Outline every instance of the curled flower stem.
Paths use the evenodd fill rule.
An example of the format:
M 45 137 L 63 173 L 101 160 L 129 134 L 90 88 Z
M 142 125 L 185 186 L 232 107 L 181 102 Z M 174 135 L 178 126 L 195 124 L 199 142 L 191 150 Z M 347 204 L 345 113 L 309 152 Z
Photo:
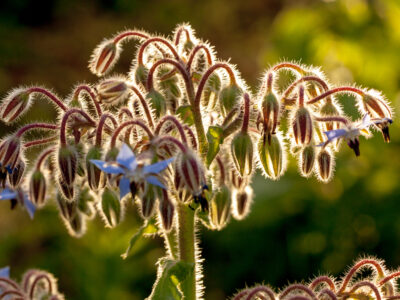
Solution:
M 183 26 L 179 28 L 176 34 L 176 37 L 174 42 L 176 46 L 177 44 L 178 46 L 181 36 L 182 33 L 185 33 L 186 37 L 186 40 L 189 41 L 191 40 L 190 36 L 190 32 Z
M 259 286 L 254 288 L 250 291 L 245 299 L 248 300 L 252 300 L 254 296 L 256 296 L 258 293 L 262 293 L 267 294 L 270 300 L 275 300 L 275 297 L 273 292 L 270 288 L 263 286 Z
M 186 68 L 190 72 L 193 61 L 197 53 L 201 50 L 202 50 L 206 53 L 207 61 L 210 66 L 213 64 L 213 59 L 210 51 L 206 45 L 197 45 L 191 52 L 188 60 Z
M 191 128 L 187 125 L 184 125 L 183 127 L 186 131 L 187 133 L 190 137 L 192 144 L 193 149 L 197 150 L 197 140 L 195 135 Z
M 81 92 L 85 92 L 89 95 L 92 102 L 96 110 L 97 115 L 100 117 L 102 113 L 102 110 L 100 105 L 98 101 L 96 101 L 96 96 L 91 87 L 87 85 L 84 84 L 77 86 L 75 89 L 73 96 L 74 97 L 78 98 Z
M 114 126 L 114 129 L 117 128 L 118 124 L 114 117 L 110 114 L 108 113 L 104 113 L 99 120 L 96 132 L 96 139 L 95 143 L 97 147 L 101 147 L 102 139 L 103 128 L 107 119 L 110 119 Z
M 49 155 L 55 151 L 55 147 L 53 146 L 50 147 L 46 149 L 40 154 L 38 159 L 36 163 L 36 170 L 40 170 L 41 166 L 44 161 Z
M 139 120 L 131 120 L 123 123 L 117 128 L 115 130 L 111 138 L 111 146 L 112 148 L 115 147 L 116 141 L 118 136 L 124 128 L 128 126 L 135 125 L 140 127 L 145 131 L 149 138 L 150 139 L 154 138 L 153 137 L 153 134 L 145 123 Z
M 48 284 L 48 293 L 51 294 L 52 292 L 52 284 L 50 278 L 45 274 L 41 274 L 37 276 L 33 282 L 30 289 L 29 296 L 32 300 L 33 298 L 34 292 L 37 285 L 41 279 L 44 279 Z
M 74 114 L 79 114 L 83 116 L 89 123 L 94 126 L 95 124 L 94 120 L 90 117 L 87 113 L 80 109 L 73 108 L 73 109 L 68 110 L 64 115 L 61 122 L 60 135 L 60 143 L 63 147 L 64 146 L 67 144 L 66 141 L 66 128 L 67 122 L 70 116 Z
M 120 122 L 123 120 L 123 115 L 125 114 L 128 118 L 133 119 L 133 115 L 131 111 L 126 107 L 121 107 L 123 108 L 119 109 L 118 118 Z
M 327 117 L 314 117 L 314 120 L 320 122 L 340 122 L 346 125 L 347 127 L 350 123 L 351 122 L 347 119 L 343 117 L 339 116 L 331 116 Z
M 16 132 L 16 136 L 19 138 L 25 133 L 30 130 L 39 128 L 41 129 L 45 129 L 56 130 L 59 128 L 58 126 L 54 124 L 44 123 L 33 123 L 26 125 L 21 128 Z
M 128 87 L 136 94 L 139 99 L 144 111 L 150 127 L 154 129 L 154 125 L 152 116 L 149 108 L 147 103 L 142 94 L 137 88 L 131 85 Z
M 122 40 L 128 37 L 137 37 L 147 39 L 148 37 L 149 36 L 141 32 L 135 31 L 127 31 L 120 34 L 118 34 L 115 38 L 114 36 L 113 42 L 116 44 Z
M 4 292 L 0 294 L 0 300 L 2 299 L 6 299 L 8 295 L 9 296 L 13 295 L 18 296 L 22 298 L 9 298 L 12 299 L 23 299 L 21 300 L 25 299 L 23 294 L 20 291 L 16 290 L 7 290 L 9 291 L 4 291 Z
M 293 284 L 285 289 L 281 294 L 280 297 L 280 299 L 282 299 L 288 295 L 290 293 L 295 290 L 299 290 L 303 291 L 309 295 L 313 300 L 317 300 L 317 298 L 313 291 L 307 287 L 301 284 Z
M 168 121 L 172 122 L 175 126 L 179 132 L 180 135 L 183 143 L 186 145 L 187 145 L 187 140 L 186 135 L 184 129 L 182 125 L 175 117 L 171 115 L 166 115 L 168 116 L 164 116 L 159 122 L 155 130 L 155 135 L 159 135 L 163 125 Z
M 324 91 L 328 91 L 329 90 L 329 86 L 327 85 L 325 81 L 320 78 L 316 76 L 305 76 L 295 81 L 287 88 L 283 94 L 282 98 L 287 98 L 297 85 L 298 85 L 304 82 L 311 81 L 317 82 L 323 89 Z
M 185 153 L 188 151 L 187 147 L 183 144 L 177 139 L 171 136 L 160 136 L 162 137 L 157 137 L 156 143 L 161 144 L 165 142 L 170 142 L 174 144 L 184 153 Z
M 138 63 L 140 66 L 144 64 L 143 61 L 143 57 L 145 49 L 152 43 L 157 42 L 161 43 L 165 45 L 169 48 L 172 53 L 174 57 L 177 61 L 180 61 L 180 59 L 179 55 L 175 49 L 175 47 L 174 46 L 170 44 L 170 42 L 165 39 L 156 37 L 154 38 L 150 38 L 145 41 L 141 46 L 138 53 Z
M 12 280 L 4 277 L 0 277 L 0 282 L 2 282 L 6 283 L 6 284 L 11 286 L 16 289 L 18 289 L 18 285 Z
M 321 299 L 322 295 L 324 295 L 324 294 L 328 296 L 333 300 L 337 300 L 337 298 L 335 294 L 332 290 L 328 289 L 323 289 L 318 295 L 318 299 Z
M 313 290 L 319 285 L 323 283 L 326 283 L 332 291 L 335 291 L 335 285 L 331 278 L 327 276 L 320 276 L 313 280 L 309 286 L 309 288 Z
M 363 96 L 366 94 L 361 90 L 359 89 L 354 87 L 350 87 L 346 86 L 347 87 L 341 87 L 335 88 L 325 92 L 322 94 L 308 101 L 307 100 L 307 104 L 312 104 L 321 100 L 333 94 L 341 92 L 351 92 L 361 96 Z
M 64 105 L 61 100 L 57 98 L 54 94 L 47 90 L 43 88 L 39 87 L 32 87 L 27 90 L 28 93 L 38 93 L 42 94 L 46 96 L 52 101 L 59 107 L 63 110 L 66 111 L 68 110 L 67 106 Z
M 34 146 L 46 144 L 54 141 L 57 140 L 58 136 L 59 135 L 55 135 L 50 137 L 42 139 L 34 140 L 27 142 L 23 145 L 25 149 L 26 148 L 32 147 Z
M 298 91 L 298 101 L 299 101 L 298 103 L 299 107 L 303 107 L 304 105 L 304 94 L 305 90 L 303 85 L 300 85 Z
M 280 63 L 273 67 L 273 71 L 277 71 L 281 69 L 289 69 L 297 72 L 301 74 L 303 74 L 305 71 L 302 67 L 296 64 L 292 63 Z
M 243 97 L 244 97 L 244 111 L 242 127 L 241 131 L 244 133 L 247 133 L 248 131 L 249 122 L 250 116 L 250 98 L 248 94 L 249 93 L 245 93 Z
M 400 271 L 398 272 L 396 272 L 389 275 L 384 278 L 380 281 L 379 282 L 379 286 L 381 286 L 385 284 L 387 282 L 395 278 L 400 276 Z
M 221 156 L 217 156 L 216 159 L 218 166 L 220 170 L 220 183 L 222 186 L 225 182 L 225 169 L 222 161 L 220 157 Z
M 381 300 L 381 297 L 378 288 L 372 283 L 368 281 L 363 281 L 355 284 L 349 292 L 349 294 L 352 294 L 360 288 L 367 286 L 368 287 L 374 292 L 376 298 L 374 299 L 377 300 Z M 344 294 L 346 294 L 345 292 Z

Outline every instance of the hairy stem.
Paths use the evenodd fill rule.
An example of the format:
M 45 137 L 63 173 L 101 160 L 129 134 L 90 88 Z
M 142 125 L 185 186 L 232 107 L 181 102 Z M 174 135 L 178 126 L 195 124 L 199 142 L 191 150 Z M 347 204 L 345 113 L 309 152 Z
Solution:
M 103 128 L 107 119 L 109 118 L 112 122 L 114 126 L 114 130 L 118 125 L 118 124 L 114 117 L 110 114 L 108 113 L 104 113 L 99 120 L 96 132 L 96 139 L 95 143 L 97 147 L 101 147 L 102 139 Z
M 68 108 L 63 104 L 61 100 L 54 95 L 54 94 L 47 90 L 43 88 L 39 87 L 32 87 L 27 90 L 28 93 L 38 93 L 42 94 L 46 96 L 54 103 L 63 110 L 66 111 L 67 111 Z
M 19 138 L 20 137 L 25 133 L 30 130 L 40 128 L 40 129 L 44 129 L 57 130 L 58 128 L 58 126 L 54 124 L 44 123 L 32 123 L 27 125 L 26 125 L 21 128 L 16 132 L 16 136 Z
M 94 120 L 90 117 L 87 113 L 80 109 L 75 109 L 75 108 L 67 111 L 64 115 L 61 122 L 60 135 L 60 142 L 62 146 L 65 146 L 66 144 L 66 128 L 67 122 L 71 115 L 75 114 L 79 114 L 83 116 L 89 123 L 94 126 L 95 124 Z
M 127 121 L 121 124 L 114 132 L 111 139 L 111 146 L 112 148 L 115 147 L 116 141 L 119 135 L 124 128 L 128 126 L 135 125 L 141 127 L 147 134 L 150 140 L 151 139 L 153 138 L 153 135 L 149 128 L 148 128 L 146 124 L 139 120 L 129 120 L 131 121 Z
M 114 37 L 113 41 L 115 44 L 126 38 L 135 37 L 137 37 L 147 39 L 148 37 L 149 36 L 141 32 L 135 31 L 126 31 Z
M 143 61 L 143 57 L 145 49 L 152 43 L 158 42 L 163 44 L 167 46 L 170 50 L 176 60 L 176 61 L 180 61 L 180 59 L 179 55 L 176 50 L 174 46 L 170 44 L 171 43 L 167 40 L 162 38 L 158 38 L 157 37 L 153 38 L 150 38 L 145 41 L 141 46 L 138 53 L 138 63 L 140 66 L 144 64 Z
M 96 101 L 96 96 L 91 87 L 87 85 L 83 84 L 76 87 L 73 96 L 74 98 L 78 98 L 81 92 L 85 92 L 89 95 L 92 102 L 96 110 L 97 115 L 100 117 L 102 113 L 102 110 L 100 105 L 99 102 Z
M 154 124 L 150 109 L 149 108 L 148 104 L 140 91 L 135 87 L 131 85 L 128 87 L 137 95 L 145 113 L 150 128 L 154 128 Z
M 307 100 L 307 104 L 312 104 L 321 100 L 333 94 L 341 92 L 351 92 L 361 96 L 364 96 L 365 94 L 363 91 L 357 88 L 353 87 L 338 87 L 325 92 L 322 94 L 308 101 Z
M 179 132 L 180 135 L 183 143 L 186 145 L 187 145 L 187 140 L 186 135 L 184 129 L 182 125 L 175 117 L 171 115 L 167 115 L 160 120 L 155 130 L 155 134 L 158 136 L 164 124 L 168 121 L 172 122 L 175 126 Z
M 38 159 L 36 163 L 36 170 L 40 170 L 42 164 L 49 155 L 55 151 L 55 147 L 53 146 L 46 149 L 40 154 Z
M 201 50 L 202 50 L 206 53 L 207 61 L 207 62 L 210 67 L 213 63 L 213 61 L 212 56 L 210 51 L 206 45 L 197 45 L 191 52 L 188 60 L 186 68 L 187 68 L 188 72 L 190 72 L 193 61 L 197 53 Z

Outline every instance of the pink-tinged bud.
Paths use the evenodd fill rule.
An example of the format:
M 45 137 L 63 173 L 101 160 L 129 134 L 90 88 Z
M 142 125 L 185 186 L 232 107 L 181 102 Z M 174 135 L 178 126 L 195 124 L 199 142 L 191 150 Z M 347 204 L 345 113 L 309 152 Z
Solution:
M 107 178 L 103 172 L 92 163 L 89 161 L 93 159 L 97 160 L 101 160 L 102 158 L 102 150 L 100 147 L 94 146 L 93 147 L 89 149 L 86 155 L 86 168 L 87 178 L 88 184 L 91 190 L 96 191 L 99 189 L 104 188 L 104 187 L 106 183 L 106 178 Z
M 317 160 L 316 173 L 318 174 L 318 178 L 322 181 L 324 182 L 328 182 L 332 178 L 334 167 L 334 158 L 332 154 L 329 149 L 325 148 L 320 151 L 317 156 Z
M 249 183 L 249 178 L 247 177 L 241 177 L 235 169 L 232 169 L 230 173 L 230 181 L 233 187 L 238 190 L 242 192 Z
M 141 194 L 139 198 L 140 198 L 140 202 L 141 206 L 140 207 L 143 218 L 147 219 L 153 216 L 155 209 L 154 210 L 158 197 L 157 189 L 159 189 L 153 185 L 145 183 L 144 190 Z
M 146 97 L 147 99 L 150 103 L 154 113 L 157 118 L 159 118 L 165 115 L 167 108 L 167 103 L 165 97 L 159 92 L 153 89 L 148 93 Z
M 175 160 L 175 171 L 180 178 L 182 182 L 184 187 L 192 194 L 197 196 L 201 194 L 203 190 L 203 186 L 206 184 L 204 167 L 200 160 L 195 153 L 191 151 L 188 151 L 184 153 L 182 152 L 178 154 Z
M 269 136 L 275 134 L 275 132 L 279 122 L 280 106 L 279 102 L 276 96 L 273 91 L 270 91 L 265 94 L 261 100 L 260 107 L 263 117 L 263 122 L 264 134 Z
M 119 198 L 119 195 L 113 189 L 105 188 L 102 195 L 101 206 L 100 212 L 103 220 L 107 227 L 114 227 L 119 224 L 122 220 L 124 211 L 124 207 Z
M 31 94 L 26 89 L 20 88 L 11 92 L 2 102 L 0 109 L 0 119 L 6 123 L 10 123 L 14 121 L 25 113 L 29 107 L 31 99 Z
M 265 176 L 274 180 L 276 180 L 283 174 L 286 169 L 287 161 L 287 155 L 285 147 L 282 136 L 279 132 L 278 134 L 271 135 L 269 143 L 262 135 L 258 143 L 258 150 L 259 160 L 261 164 Z
M 316 155 L 315 146 L 311 145 L 310 145 L 303 148 L 301 154 L 300 152 L 300 157 L 299 164 L 300 174 L 305 177 L 309 177 L 312 173 L 314 166 Z
M 8 169 L 9 172 L 13 170 L 14 169 L 19 158 L 20 154 L 21 143 L 19 138 L 15 136 L 10 136 L 6 138 L 0 143 L 0 167 Z
M 360 106 L 361 110 L 363 110 L 369 114 L 372 119 L 382 119 L 382 122 L 377 123 L 374 125 L 381 130 L 385 142 L 390 142 L 389 126 L 392 122 L 392 110 L 388 103 L 384 100 L 382 96 L 376 96 L 369 94 L 365 94 L 361 101 Z
M 299 107 L 293 115 L 292 120 L 292 131 L 295 141 L 296 145 L 304 146 L 310 144 L 312 140 L 313 136 L 313 122 L 311 114 L 307 108 L 303 107 Z
M 62 193 L 63 196 L 69 201 L 73 201 L 75 196 L 75 190 L 73 185 L 69 185 L 64 181 L 62 177 L 57 180 L 59 188 L 59 189 Z
M 120 52 L 120 48 L 119 44 L 115 44 L 113 40 L 107 40 L 103 42 L 95 49 L 93 54 L 89 63 L 89 68 L 92 73 L 98 76 L 102 76 L 107 73 L 111 69 L 118 59 Z
M 233 108 L 237 106 L 241 99 L 242 90 L 235 84 L 231 84 L 222 88 L 219 94 L 219 100 L 221 109 L 223 116 L 226 116 Z
M 223 184 L 219 189 L 215 191 L 210 203 L 210 207 L 209 211 L 211 224 L 218 230 L 220 230 L 226 226 L 229 220 L 231 212 L 231 194 L 229 188 Z
M 69 145 L 64 145 L 66 146 L 61 146 L 59 147 L 58 156 L 58 164 L 60 173 L 63 181 L 66 185 L 70 186 L 74 183 L 77 171 L 78 165 L 78 156 L 76 150 L 73 146 Z
M 20 183 L 26 167 L 24 161 L 20 159 L 18 159 L 18 160 L 15 167 L 12 172 L 8 174 L 9 183 L 14 189 L 18 187 Z
M 234 163 L 237 170 L 242 177 L 252 174 L 253 164 L 253 144 L 250 135 L 246 132 L 239 131 L 233 138 L 231 142 L 231 152 Z
M 233 211 L 232 209 L 232 214 L 235 219 L 240 220 L 244 219 L 249 213 L 253 200 L 253 192 L 250 186 L 248 186 L 243 190 L 245 191 L 234 191 L 232 197 L 233 201 L 232 205 Z
M 65 197 L 60 193 L 57 193 L 56 199 L 61 217 L 65 220 L 72 220 L 74 217 L 78 212 L 77 206 L 77 202 L 75 200 L 74 202 L 66 201 Z
M 130 94 L 130 90 L 127 84 L 123 78 L 109 78 L 100 82 L 96 87 L 99 102 L 107 106 L 117 105 L 123 102 Z
M 29 197 L 32 202 L 38 207 L 42 207 L 45 203 L 46 191 L 46 179 L 43 173 L 39 170 L 35 170 L 31 175 L 29 185 Z
M 162 197 L 160 197 L 159 204 L 159 212 L 161 220 L 162 225 L 163 227 L 167 232 L 171 230 L 173 225 L 175 213 L 175 209 L 174 205 L 170 199 L 169 198 L 168 193 L 164 188 L 162 191 Z

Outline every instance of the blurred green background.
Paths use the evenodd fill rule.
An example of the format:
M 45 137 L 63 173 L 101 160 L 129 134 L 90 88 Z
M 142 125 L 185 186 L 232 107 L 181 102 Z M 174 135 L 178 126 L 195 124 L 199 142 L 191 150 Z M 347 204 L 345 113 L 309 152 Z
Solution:
M 57 0 L 53 1 L 3 0 L 0 4 L 0 96 L 4 95 L 13 87 L 23 84 L 44 84 L 66 97 L 77 82 L 97 80 L 85 67 L 93 49 L 103 38 L 126 28 L 142 28 L 150 32 L 169 34 L 177 23 L 190 22 L 200 37 L 215 45 L 220 58 L 229 59 L 236 64 L 249 84 L 255 89 L 262 71 L 284 58 L 320 66 L 334 84 L 356 83 L 383 91 L 398 112 L 400 104 L 400 2 L 396 0 L 280 1 L 276 0 L 226 1 L 203 0 L 199 1 L 169 0 L 160 1 L 118 0 L 85 1 Z M 369 140 L 361 140 L 362 157 L 356 158 L 348 147 L 343 147 L 337 158 L 335 179 L 328 184 L 322 184 L 313 178 L 307 180 L 298 176 L 296 162 L 292 160 L 288 172 L 279 182 L 272 182 L 256 175 L 253 185 L 256 196 L 251 213 L 243 222 L 232 221 L 222 232 L 200 231 L 205 273 L 206 299 L 224 299 L 240 288 L 262 282 L 281 288 L 290 282 L 307 280 L 321 273 L 339 276 L 355 259 L 365 255 L 374 255 L 384 259 L 392 269 L 400 266 L 400 129 L 396 120 L 391 129 L 393 143 L 385 145 L 379 133 Z M 162 242 L 159 238 L 142 240 L 127 261 L 120 258 L 131 236 L 140 225 L 140 220 L 133 207 L 129 208 L 124 222 L 114 230 L 106 229 L 98 218 L 89 223 L 87 234 L 81 239 L 70 238 L 52 204 L 39 212 L 32 222 L 22 210 L 10 211 L 7 203 L 0 203 L 0 266 L 10 265 L 12 276 L 19 279 L 25 269 L 32 268 L 46 269 L 58 276 L 60 288 L 69 299 L 143 299 L 149 294 L 156 275 L 155 261 L 163 254 Z M 52 106 L 34 105 L 28 117 L 51 121 L 55 115 Z M 128 71 L 135 45 L 128 44 L 116 69 L 119 73 Z M 7 134 L 12 128 L 1 125 L 0 136 Z M 351 103 L 351 98 L 342 97 L 342 102 Z

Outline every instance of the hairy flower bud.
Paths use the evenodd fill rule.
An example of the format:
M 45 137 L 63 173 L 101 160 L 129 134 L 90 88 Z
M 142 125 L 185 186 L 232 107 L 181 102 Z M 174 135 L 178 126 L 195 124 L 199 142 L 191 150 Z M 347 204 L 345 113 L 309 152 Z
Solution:
M 117 105 L 125 100 L 129 96 L 130 90 L 127 84 L 123 78 L 111 78 L 104 80 L 99 83 L 96 88 L 98 95 L 99 102 L 100 102 L 107 106 Z
M 207 108 L 211 110 L 215 107 L 220 89 L 221 89 L 221 80 L 218 74 L 217 73 L 213 73 L 209 78 L 205 87 L 202 95 L 201 102 L 202 106 Z
M 136 85 L 137 84 L 143 86 L 141 87 L 146 87 L 147 85 L 147 79 L 149 70 L 143 65 L 138 65 L 135 70 L 135 75 L 134 73 Z
M 154 212 L 155 204 L 157 201 L 158 196 L 157 191 L 158 188 L 152 185 L 146 183 L 144 189 L 144 190 L 140 195 L 140 205 L 141 211 L 143 218 L 147 219 L 153 216 Z
M 159 92 L 153 89 L 147 94 L 147 98 L 149 102 L 150 102 L 156 117 L 159 118 L 165 115 L 167 107 L 166 101 L 163 95 Z
M 166 100 L 166 105 L 171 114 L 175 114 L 177 108 L 179 104 L 179 99 L 182 95 L 179 84 L 179 79 L 177 75 L 167 75 L 174 71 L 169 68 L 161 68 L 158 75 L 160 78 L 159 83 L 159 87 Z M 168 76 L 166 79 L 160 79 L 164 76 Z
M 259 160 L 261 164 L 265 176 L 274 180 L 276 180 L 282 175 L 286 168 L 287 155 L 284 144 L 283 139 L 280 133 L 271 135 L 269 143 L 264 137 L 261 137 L 258 143 L 258 148 Z
M 119 199 L 119 195 L 113 189 L 105 188 L 102 194 L 101 207 L 100 211 L 103 219 L 107 227 L 114 227 L 120 223 L 122 219 L 123 215 L 123 207 Z
M 69 186 L 73 184 L 74 183 L 77 171 L 78 163 L 78 156 L 76 150 L 73 146 L 69 145 L 64 145 L 66 146 L 61 146 L 59 147 L 58 156 L 58 163 L 59 169 L 62 179 L 65 184 Z
M 300 174 L 305 177 L 309 177 L 312 173 L 316 157 L 315 147 L 316 146 L 310 145 L 303 148 L 300 154 L 299 164 Z
M 211 224 L 217 229 L 220 230 L 226 226 L 229 220 L 230 215 L 231 211 L 231 194 L 229 189 L 227 186 L 223 185 L 215 192 L 210 202 L 210 207 L 209 211 Z
M 87 176 L 88 184 L 91 190 L 96 191 L 100 188 L 104 187 L 106 183 L 106 178 L 107 178 L 103 172 L 92 163 L 89 161 L 94 159 L 97 160 L 101 160 L 102 156 L 102 150 L 100 147 L 94 146 L 93 147 L 89 149 L 86 155 L 86 164 Z
M 174 205 L 169 198 L 168 193 L 164 188 L 162 191 L 162 197 L 160 197 L 159 204 L 159 212 L 161 219 L 161 223 L 163 227 L 167 232 L 170 231 L 173 225 L 174 217 L 175 213 L 175 209 Z
M 11 92 L 2 102 L 0 109 L 0 118 L 6 123 L 10 123 L 14 121 L 25 113 L 29 107 L 31 98 L 31 94 L 26 89 L 20 88 Z
M 35 170 L 31 175 L 29 185 L 29 197 L 30 199 L 36 206 L 41 207 L 43 206 L 45 202 L 46 192 L 46 180 L 44 174 L 39 170 Z
M 313 123 L 312 119 L 311 114 L 308 109 L 304 107 L 299 107 L 294 113 L 292 119 L 292 131 L 296 144 L 302 146 L 310 144 L 312 140 L 313 134 Z
M 324 182 L 328 182 L 331 178 L 333 173 L 334 165 L 334 160 L 333 156 L 329 150 L 329 149 L 325 148 L 320 151 L 317 156 L 317 160 L 316 173 L 318 174 L 318 178 L 322 181 Z
M 60 190 L 65 198 L 69 201 L 73 201 L 75 196 L 75 192 L 74 185 L 69 185 L 62 179 L 64 178 L 60 178 L 56 181 L 58 181 L 58 185 Z
M 15 188 L 19 186 L 20 183 L 25 170 L 25 164 L 23 160 L 19 158 L 12 172 L 8 174 L 9 184 L 10 182 L 11 187 Z
M 234 188 L 242 192 L 249 183 L 249 178 L 240 176 L 236 170 L 234 169 L 232 169 L 230 173 L 230 177 L 229 178 L 231 183 Z
M 74 202 L 66 201 L 65 197 L 60 193 L 57 193 L 56 199 L 61 217 L 66 220 L 70 220 L 73 219 L 73 218 L 78 211 L 77 208 L 77 202 Z
M 242 92 L 240 88 L 235 84 L 231 84 L 222 88 L 219 94 L 219 101 L 222 113 L 224 116 L 228 114 L 233 108 L 237 106 L 241 98 L 240 96 Z
M 237 170 L 242 177 L 252 174 L 253 160 L 253 144 L 251 138 L 249 134 L 241 131 L 234 136 L 231 142 L 231 152 L 234 163 Z
M 189 190 L 193 195 L 200 195 L 206 182 L 205 177 L 205 171 L 203 165 L 195 153 L 191 151 L 186 151 L 188 152 L 178 154 L 175 160 L 175 171 L 177 176 L 179 176 L 185 188 Z
M 80 189 L 79 194 L 77 198 L 77 206 L 79 210 L 79 211 L 89 218 L 93 218 L 96 214 L 96 212 L 94 208 L 94 202 L 95 200 L 92 193 L 90 193 L 90 189 L 89 188 L 84 186 Z
M 19 138 L 15 136 L 10 136 L 6 138 L 0 143 L 0 168 L 4 168 L 6 169 L 11 173 L 15 167 L 20 155 L 20 153 L 21 143 Z
M 98 76 L 102 76 L 110 70 L 118 59 L 119 58 L 120 48 L 119 44 L 115 44 L 113 40 L 106 40 L 99 45 L 95 50 L 93 54 L 89 63 L 89 68 L 93 74 Z
M 65 224 L 67 228 L 69 233 L 71 236 L 79 238 L 80 237 L 85 233 L 86 229 L 86 218 L 83 214 L 78 211 L 73 215 L 74 216 L 70 219 L 65 220 Z
M 264 134 L 268 134 L 269 137 L 271 134 L 275 134 L 275 131 L 277 127 L 279 121 L 280 107 L 277 97 L 273 91 L 270 91 L 265 94 L 261 100 L 260 107 L 263 117 L 263 122 Z
M 235 219 L 240 220 L 244 219 L 248 214 L 250 212 L 250 208 L 252 203 L 253 192 L 250 186 L 248 186 L 243 190 L 245 191 L 234 191 L 232 197 L 233 201 L 232 205 L 233 211 L 232 209 L 232 214 Z

